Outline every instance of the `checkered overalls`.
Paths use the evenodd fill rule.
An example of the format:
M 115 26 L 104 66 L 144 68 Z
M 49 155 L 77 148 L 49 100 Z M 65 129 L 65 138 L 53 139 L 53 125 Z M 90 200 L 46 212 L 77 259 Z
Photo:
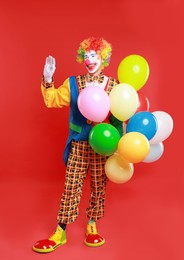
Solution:
M 89 219 L 97 220 L 104 216 L 104 204 L 107 178 L 104 169 L 105 162 L 107 157 L 95 153 L 89 144 L 88 140 L 88 136 L 80 140 L 74 132 L 73 136 L 70 140 L 70 144 L 69 153 L 67 158 L 66 173 L 64 191 L 62 195 L 60 206 L 57 219 L 59 223 L 64 223 L 68 224 L 74 222 L 78 216 L 80 199 L 81 199 L 83 187 L 87 172 L 90 170 L 90 194 L 89 205 L 86 211 L 87 215 Z M 86 86 L 85 77 L 83 76 L 77 76 L 76 80 L 78 87 L 78 94 Z M 112 78 L 109 78 L 108 84 L 106 87 L 106 92 L 109 94 L 113 86 L 117 84 L 116 80 Z M 72 88 L 69 89 L 72 91 Z

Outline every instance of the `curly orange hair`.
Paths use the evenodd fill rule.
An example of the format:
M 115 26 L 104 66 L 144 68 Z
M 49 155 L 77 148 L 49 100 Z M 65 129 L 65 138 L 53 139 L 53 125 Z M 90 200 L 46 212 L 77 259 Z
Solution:
M 104 67 L 109 65 L 112 49 L 112 45 L 102 38 L 99 38 L 91 37 L 84 40 L 80 43 L 79 48 L 77 52 L 77 62 L 82 63 L 83 63 L 84 59 L 84 56 L 85 52 L 92 50 L 93 50 L 98 54 L 100 55 L 103 61 L 102 64 Z

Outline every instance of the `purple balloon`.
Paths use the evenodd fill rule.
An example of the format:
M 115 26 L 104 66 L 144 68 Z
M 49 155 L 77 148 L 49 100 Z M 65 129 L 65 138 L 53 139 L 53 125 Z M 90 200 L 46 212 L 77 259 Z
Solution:
M 88 86 L 80 92 L 77 102 L 79 110 L 83 116 L 87 118 L 89 120 L 96 122 L 101 122 L 105 120 L 109 112 L 110 108 L 110 100 L 108 95 L 102 88 L 95 86 Z

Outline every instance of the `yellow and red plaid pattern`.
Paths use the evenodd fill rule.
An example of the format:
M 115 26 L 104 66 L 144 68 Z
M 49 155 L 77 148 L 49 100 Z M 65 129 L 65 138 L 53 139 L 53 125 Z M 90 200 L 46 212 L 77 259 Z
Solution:
M 87 172 L 90 168 L 90 175 L 91 179 L 90 186 L 90 193 L 89 206 L 86 211 L 88 219 L 99 220 L 104 214 L 104 205 L 106 186 L 107 178 L 104 169 L 104 165 L 107 157 L 98 154 L 93 151 L 88 141 L 82 141 L 78 142 L 73 140 L 72 145 L 67 164 L 65 184 L 64 191 L 62 196 L 59 210 L 58 215 L 58 223 L 66 223 L 66 224 L 74 222 L 78 215 L 79 211 L 79 205 L 82 194 L 83 187 Z

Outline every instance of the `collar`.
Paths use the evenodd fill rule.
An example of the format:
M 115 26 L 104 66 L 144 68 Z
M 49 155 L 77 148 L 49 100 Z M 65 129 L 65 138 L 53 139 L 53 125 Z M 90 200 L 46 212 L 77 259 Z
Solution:
M 94 75 L 87 74 L 86 77 L 87 82 L 99 81 L 97 82 L 99 83 L 103 83 L 104 79 L 104 76 L 102 70 L 98 75 L 92 76 Z

